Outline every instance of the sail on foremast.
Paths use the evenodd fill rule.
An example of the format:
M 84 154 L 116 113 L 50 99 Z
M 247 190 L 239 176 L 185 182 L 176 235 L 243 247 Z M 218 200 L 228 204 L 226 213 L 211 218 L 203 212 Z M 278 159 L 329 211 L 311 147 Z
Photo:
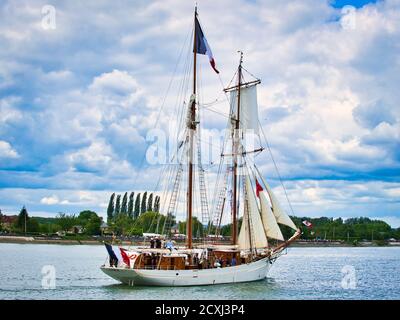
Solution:
M 264 227 L 265 233 L 268 238 L 276 239 L 277 240 L 284 241 L 284 238 L 273 213 L 267 199 L 267 194 L 266 196 L 265 191 L 261 191 L 259 194 L 260 203 L 261 209 L 261 214 L 262 222 Z
M 241 228 L 239 234 L 238 243 L 240 249 L 263 248 L 268 246 L 267 238 L 264 230 L 263 225 L 255 196 L 250 180 L 249 176 L 246 176 L 245 181 L 245 192 L 246 196 L 245 203 L 246 208 L 245 209 Z
M 265 181 L 262 177 L 261 177 L 266 188 L 271 202 L 272 207 L 272 211 L 278 223 L 288 226 L 293 229 L 296 230 L 298 229 L 288 215 L 282 208 L 274 193 L 272 191 L 271 187 Z

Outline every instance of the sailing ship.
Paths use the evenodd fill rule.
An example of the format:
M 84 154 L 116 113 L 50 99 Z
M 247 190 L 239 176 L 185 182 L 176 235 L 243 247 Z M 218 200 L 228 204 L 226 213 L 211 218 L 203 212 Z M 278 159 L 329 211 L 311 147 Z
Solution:
M 193 86 L 189 103 L 184 105 L 186 116 L 184 123 L 184 141 L 178 145 L 183 160 L 169 176 L 172 184 L 168 199 L 165 203 L 163 223 L 157 220 L 157 231 L 162 223 L 166 239 L 170 237 L 170 225 L 173 220 L 173 212 L 177 205 L 177 200 L 184 169 L 186 169 L 187 184 L 185 189 L 186 217 L 186 242 L 184 246 L 174 248 L 171 241 L 166 241 L 166 248 L 143 247 L 127 248 L 119 247 L 122 259 L 118 259 L 111 245 L 106 245 L 109 255 L 108 259 L 101 269 L 106 275 L 131 286 L 146 285 L 155 286 L 184 286 L 209 285 L 246 282 L 265 279 L 271 266 L 287 247 L 299 237 L 301 232 L 288 215 L 250 155 L 258 154 L 264 151 L 264 147 L 249 149 L 244 140 L 244 132 L 251 130 L 257 135 L 262 129 L 258 120 L 257 90 L 260 80 L 245 81 L 244 73 L 248 72 L 243 66 L 243 53 L 240 51 L 240 61 L 236 73 L 236 83 L 224 89 L 226 95 L 230 94 L 230 112 L 227 126 L 228 132 L 224 149 L 221 153 L 215 188 L 212 215 L 208 211 L 207 189 L 204 180 L 204 170 L 201 164 L 200 145 L 199 96 L 197 92 L 197 54 L 207 54 L 214 70 L 218 73 L 211 51 L 200 25 L 196 7 L 194 15 L 193 40 Z M 194 241 L 193 232 L 193 214 L 195 210 L 196 181 L 199 185 L 200 209 L 204 228 L 202 241 Z M 231 243 L 220 243 L 222 218 L 228 210 L 231 217 Z M 285 240 L 279 225 L 283 225 L 293 230 L 292 235 Z M 194 162 L 196 147 L 198 151 L 197 167 Z M 199 177 L 195 180 L 196 166 Z

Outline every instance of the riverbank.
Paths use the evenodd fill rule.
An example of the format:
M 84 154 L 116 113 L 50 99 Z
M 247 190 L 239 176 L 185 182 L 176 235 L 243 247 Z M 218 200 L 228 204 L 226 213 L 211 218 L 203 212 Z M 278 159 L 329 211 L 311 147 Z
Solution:
M 0 243 L 6 243 L 29 244 L 46 244 L 69 245 L 103 245 L 103 240 L 89 240 L 67 239 L 49 239 L 32 237 L 16 236 L 0 236 Z M 369 247 L 388 246 L 386 247 L 400 246 L 400 242 L 390 242 L 384 245 L 379 245 L 373 242 L 369 241 L 363 242 L 359 242 L 355 245 L 344 242 L 338 241 L 300 241 L 302 240 L 294 242 L 291 246 L 294 247 Z M 141 241 L 137 241 L 133 242 L 129 241 L 121 241 L 117 244 L 127 246 L 140 245 L 144 245 L 145 243 Z
M 89 240 L 67 239 L 50 239 L 29 237 L 17 236 L 0 236 L 0 243 L 5 243 L 28 244 L 46 244 L 69 245 L 101 245 L 104 243 L 99 240 Z M 126 245 L 130 245 L 133 244 L 129 241 L 122 241 L 121 244 Z

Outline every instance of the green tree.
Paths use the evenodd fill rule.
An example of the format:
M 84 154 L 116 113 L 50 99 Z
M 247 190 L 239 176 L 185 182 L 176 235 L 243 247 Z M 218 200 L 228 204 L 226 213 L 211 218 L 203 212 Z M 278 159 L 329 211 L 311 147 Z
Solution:
M 117 195 L 115 209 L 114 215 L 114 219 L 118 218 L 119 214 L 120 216 L 121 210 L 121 195 Z
M 3 228 L 2 223 L 3 219 L 3 215 L 1 209 L 0 210 L 0 230 L 1 232 Z
M 115 203 L 114 204 L 115 198 L 115 193 L 113 193 L 110 197 L 108 206 L 107 211 L 107 222 L 110 223 L 113 221 L 114 217 L 114 213 L 115 207 L 114 209 Z
M 123 197 L 121 208 L 121 215 L 122 215 L 126 216 L 127 214 L 127 201 L 128 201 L 127 197 L 127 193 L 126 191 Z
M 142 214 L 146 212 L 147 206 L 147 193 L 146 191 L 143 195 L 142 199 L 141 206 L 140 214 Z
M 153 211 L 153 194 L 152 192 L 149 196 L 149 197 L 147 205 L 147 211 Z
M 28 232 L 36 233 L 40 231 L 40 226 L 38 220 L 35 218 L 30 218 L 27 224 L 27 228 Z
M 158 196 L 155 197 L 154 206 L 154 210 L 155 212 L 159 212 L 160 208 L 160 197 Z
M 126 235 L 130 234 L 129 230 L 130 231 L 134 223 L 134 221 L 127 216 L 123 215 L 120 215 L 116 220 L 114 225 L 113 228 L 114 232 L 119 235 Z
M 101 217 L 98 216 L 96 212 L 88 210 L 87 210 L 80 212 L 78 218 L 79 223 L 84 229 L 85 234 L 92 235 L 99 235 L 100 233 L 100 228 L 102 221 Z
M 19 214 L 16 222 L 16 226 L 19 231 L 22 232 L 26 233 L 27 232 L 27 228 L 30 217 L 29 216 L 25 206 L 23 206 Z
M 55 223 L 40 223 L 40 220 L 39 223 L 39 231 L 40 233 L 51 234 L 55 233 L 60 230 L 61 230 L 61 227 Z
M 134 219 L 137 219 L 139 217 L 140 213 L 140 205 L 141 195 L 139 192 L 136 197 L 135 204 L 134 215 Z
M 197 217 L 193 217 L 192 220 L 192 236 L 195 237 L 198 235 L 202 236 L 200 237 L 204 236 L 204 228 L 202 224 L 198 219 Z M 187 225 L 186 221 L 180 221 L 178 225 L 179 231 L 179 233 L 184 234 L 186 234 L 186 225 Z
M 127 213 L 128 217 L 133 218 L 133 213 L 134 197 L 134 192 L 131 192 L 129 198 L 128 206 L 128 210 Z
M 156 232 L 157 222 L 159 219 L 160 221 L 160 226 L 163 226 L 165 221 L 165 216 L 155 212 L 147 211 L 149 212 L 142 213 L 137 219 L 132 226 L 130 230 L 130 234 L 133 234 L 140 235 L 144 232 L 148 232 L 152 233 Z
M 57 225 L 59 225 L 61 229 L 61 230 L 66 231 L 70 230 L 72 227 L 78 223 L 77 219 L 74 214 L 69 215 L 64 213 L 58 213 L 55 220 Z

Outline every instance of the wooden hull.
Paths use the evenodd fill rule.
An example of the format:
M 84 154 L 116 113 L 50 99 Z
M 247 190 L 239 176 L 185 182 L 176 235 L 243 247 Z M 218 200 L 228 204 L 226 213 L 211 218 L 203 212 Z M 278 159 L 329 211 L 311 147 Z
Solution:
M 135 269 L 116 268 L 103 266 L 101 269 L 104 273 L 118 281 L 131 286 L 193 286 L 223 284 L 246 282 L 261 280 L 267 276 L 271 263 L 267 257 L 263 259 L 247 264 L 230 267 L 193 270 L 157 270 Z

